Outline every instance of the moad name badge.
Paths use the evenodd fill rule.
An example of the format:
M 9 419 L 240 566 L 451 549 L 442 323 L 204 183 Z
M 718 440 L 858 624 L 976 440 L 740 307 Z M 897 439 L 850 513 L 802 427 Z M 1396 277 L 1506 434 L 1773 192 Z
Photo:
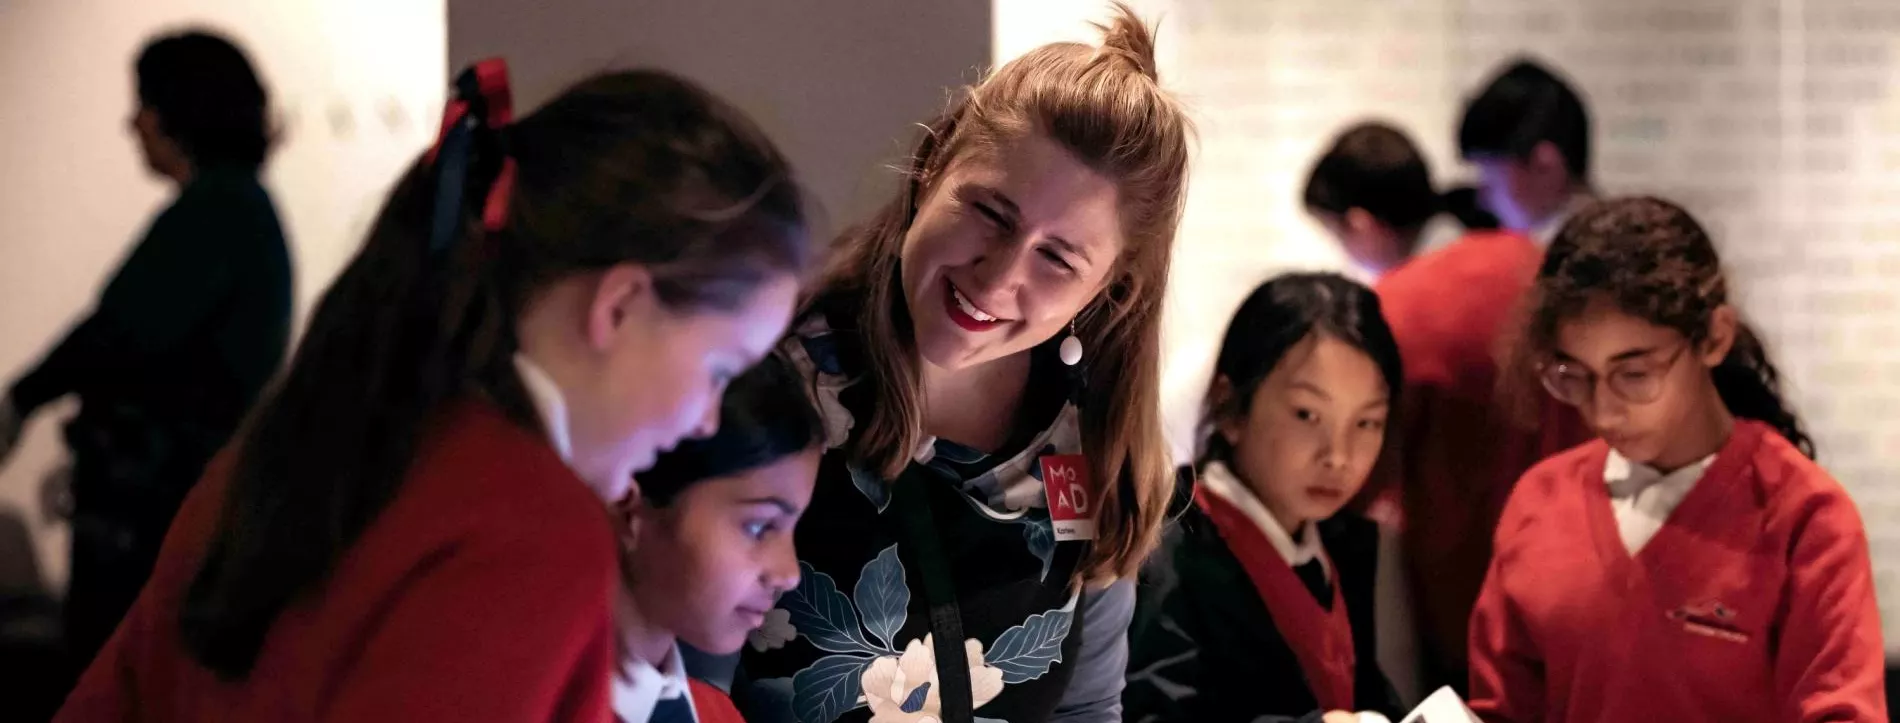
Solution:
M 1080 454 L 1042 456 L 1039 461 L 1055 538 L 1059 541 L 1093 540 L 1096 533 L 1093 509 L 1092 489 L 1085 458 Z

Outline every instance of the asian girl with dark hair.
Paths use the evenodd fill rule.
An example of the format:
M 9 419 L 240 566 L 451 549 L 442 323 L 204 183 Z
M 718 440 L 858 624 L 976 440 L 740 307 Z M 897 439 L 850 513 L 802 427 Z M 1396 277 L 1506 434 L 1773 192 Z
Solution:
M 1386 423 L 1403 387 L 1399 350 L 1372 290 L 1334 274 L 1294 274 L 1277 278 L 1257 288 L 1235 313 L 1218 356 L 1204 420 L 1206 431 L 1194 501 L 1145 571 L 1135 624 L 1131 630 L 1130 682 L 1123 701 L 1129 721 L 1266 720 L 1382 721 L 1397 708 L 1396 696 L 1377 662 L 1373 602 L 1380 534 L 1372 522 L 1344 509 L 1366 481 L 1386 445 Z

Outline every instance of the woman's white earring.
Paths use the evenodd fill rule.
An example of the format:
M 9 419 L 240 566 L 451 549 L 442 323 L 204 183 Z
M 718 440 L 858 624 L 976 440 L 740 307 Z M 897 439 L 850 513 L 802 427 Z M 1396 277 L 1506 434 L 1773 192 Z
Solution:
M 1065 365 L 1072 366 L 1079 364 L 1083 356 L 1083 346 L 1075 331 L 1076 325 L 1072 318 L 1070 334 L 1059 344 L 1059 358 Z

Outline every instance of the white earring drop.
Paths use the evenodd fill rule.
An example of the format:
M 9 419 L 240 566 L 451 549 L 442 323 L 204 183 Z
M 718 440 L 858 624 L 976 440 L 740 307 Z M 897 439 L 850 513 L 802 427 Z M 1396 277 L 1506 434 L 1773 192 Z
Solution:
M 1070 334 L 1059 344 L 1059 358 L 1065 365 L 1072 366 L 1078 365 L 1083 356 L 1083 346 L 1075 331 L 1075 322 L 1072 318 Z

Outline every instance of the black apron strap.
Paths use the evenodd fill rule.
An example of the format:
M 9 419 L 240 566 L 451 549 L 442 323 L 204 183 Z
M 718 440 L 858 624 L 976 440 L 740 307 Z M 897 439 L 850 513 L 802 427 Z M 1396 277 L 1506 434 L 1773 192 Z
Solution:
M 893 485 L 894 502 L 900 510 L 903 542 L 922 577 L 924 595 L 930 612 L 930 625 L 939 684 L 940 719 L 946 723 L 973 723 L 973 697 L 961 615 L 954 581 L 930 503 L 930 485 L 941 483 L 907 469 Z

